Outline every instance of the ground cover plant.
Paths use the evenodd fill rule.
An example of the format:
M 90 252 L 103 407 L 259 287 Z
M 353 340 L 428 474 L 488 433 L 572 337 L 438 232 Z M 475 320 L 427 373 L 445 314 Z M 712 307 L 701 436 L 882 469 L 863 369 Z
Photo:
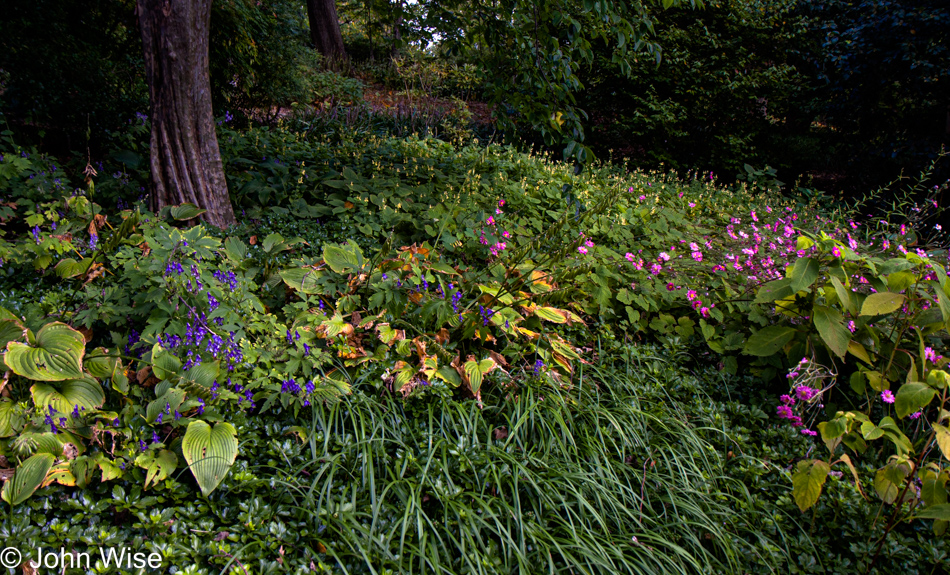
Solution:
M 308 125 L 235 131 L 220 125 L 224 161 L 244 223 L 226 231 L 188 224 L 201 210 L 187 204 L 151 214 L 137 200 L 144 174 L 134 166 L 146 120 L 120 140 L 112 165 L 66 167 L 7 138 L 4 144 L 3 327 L 7 373 L 0 402 L 6 541 L 54 545 L 79 540 L 78 530 L 100 525 L 99 539 L 80 539 L 88 546 L 131 541 L 161 552 L 166 565 L 188 572 L 567 572 L 582 566 L 593 572 L 734 572 L 788 569 L 793 572 L 938 572 L 946 566 L 944 439 L 946 271 L 937 189 L 911 190 L 906 221 L 896 209 L 874 221 L 780 194 L 760 179 L 752 188 L 724 188 L 707 173 L 678 177 L 594 167 L 586 172 L 507 148 L 355 134 L 308 139 Z M 34 285 L 21 284 L 24 270 L 37 270 Z

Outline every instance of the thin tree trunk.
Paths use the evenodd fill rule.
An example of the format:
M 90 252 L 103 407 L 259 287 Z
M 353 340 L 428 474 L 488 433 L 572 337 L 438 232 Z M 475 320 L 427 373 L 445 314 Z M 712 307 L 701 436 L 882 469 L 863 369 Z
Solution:
M 334 0 L 306 0 L 312 42 L 317 50 L 329 60 L 333 61 L 344 58 L 346 56 Z
M 146 78 L 149 89 L 151 108 L 151 144 L 150 157 L 153 188 L 150 199 L 150 208 L 156 211 L 164 206 L 190 202 L 208 211 L 201 217 L 209 224 L 223 228 L 235 222 L 235 216 L 231 205 L 215 130 L 211 99 L 209 71 L 209 33 L 211 0 L 136 0 L 143 43 Z

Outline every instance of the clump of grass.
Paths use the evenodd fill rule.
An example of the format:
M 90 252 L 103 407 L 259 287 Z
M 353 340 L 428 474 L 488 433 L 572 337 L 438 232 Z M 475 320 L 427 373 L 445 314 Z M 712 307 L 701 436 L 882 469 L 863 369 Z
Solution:
M 312 522 L 321 539 L 308 542 L 312 551 L 345 572 L 396 573 L 683 573 L 738 572 L 748 550 L 765 544 L 737 518 L 737 509 L 752 509 L 750 493 L 723 472 L 723 459 L 678 404 L 664 400 L 661 381 L 610 368 L 596 367 L 577 377 L 569 389 L 531 378 L 485 396 L 483 405 L 438 398 L 411 404 L 397 399 L 357 394 L 345 403 L 315 406 L 308 438 L 310 460 L 279 472 L 273 484 L 282 486 Z

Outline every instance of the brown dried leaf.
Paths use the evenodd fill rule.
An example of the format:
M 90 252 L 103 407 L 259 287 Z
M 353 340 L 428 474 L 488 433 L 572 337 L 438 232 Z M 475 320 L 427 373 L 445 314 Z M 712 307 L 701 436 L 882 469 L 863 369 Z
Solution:
M 84 285 L 88 284 L 105 273 L 105 268 L 103 265 L 96 262 L 93 262 L 85 277 Z
M 99 231 L 107 226 L 107 220 L 105 216 L 100 214 L 96 214 L 92 219 L 88 227 L 88 231 L 90 235 L 99 235 Z
M 436 342 L 440 345 L 445 345 L 450 339 L 449 333 L 446 328 L 442 328 L 436 333 L 435 338 Z
M 426 357 L 426 346 L 425 342 L 420 337 L 415 338 L 411 341 L 414 345 L 420 358 Z
M 83 335 L 84 339 L 87 344 L 91 342 L 93 337 L 93 333 L 91 329 L 83 327 L 79 327 L 81 328 L 74 328 Z
M 508 367 L 509 365 L 505 358 L 500 354 L 495 351 L 489 351 L 489 356 L 493 359 L 495 363 L 504 368 Z
M 67 460 L 71 460 L 75 459 L 78 455 L 78 450 L 76 446 L 71 443 L 67 442 L 63 444 L 63 453 Z
M 256 245 L 257 241 L 257 237 L 255 234 L 248 239 L 250 245 Z
M 146 366 L 136 372 L 135 373 L 135 378 L 138 383 L 143 384 L 148 378 L 152 370 L 151 366 Z
M 494 436 L 495 440 L 502 440 L 508 437 L 509 434 L 507 428 L 502 426 L 495 429 L 494 432 Z

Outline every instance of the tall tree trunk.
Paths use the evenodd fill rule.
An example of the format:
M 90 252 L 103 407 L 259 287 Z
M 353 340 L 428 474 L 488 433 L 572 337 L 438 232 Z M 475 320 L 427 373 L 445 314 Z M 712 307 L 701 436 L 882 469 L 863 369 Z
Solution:
M 222 228 L 236 222 L 230 201 L 215 131 L 211 99 L 209 71 L 209 33 L 211 0 L 136 0 L 143 43 L 146 76 L 151 102 L 151 144 L 150 157 L 153 188 L 149 206 L 156 211 L 164 206 L 190 202 L 208 211 L 201 217 L 208 223 Z
M 306 0 L 312 42 L 318 51 L 331 61 L 340 59 L 346 56 L 334 0 Z

